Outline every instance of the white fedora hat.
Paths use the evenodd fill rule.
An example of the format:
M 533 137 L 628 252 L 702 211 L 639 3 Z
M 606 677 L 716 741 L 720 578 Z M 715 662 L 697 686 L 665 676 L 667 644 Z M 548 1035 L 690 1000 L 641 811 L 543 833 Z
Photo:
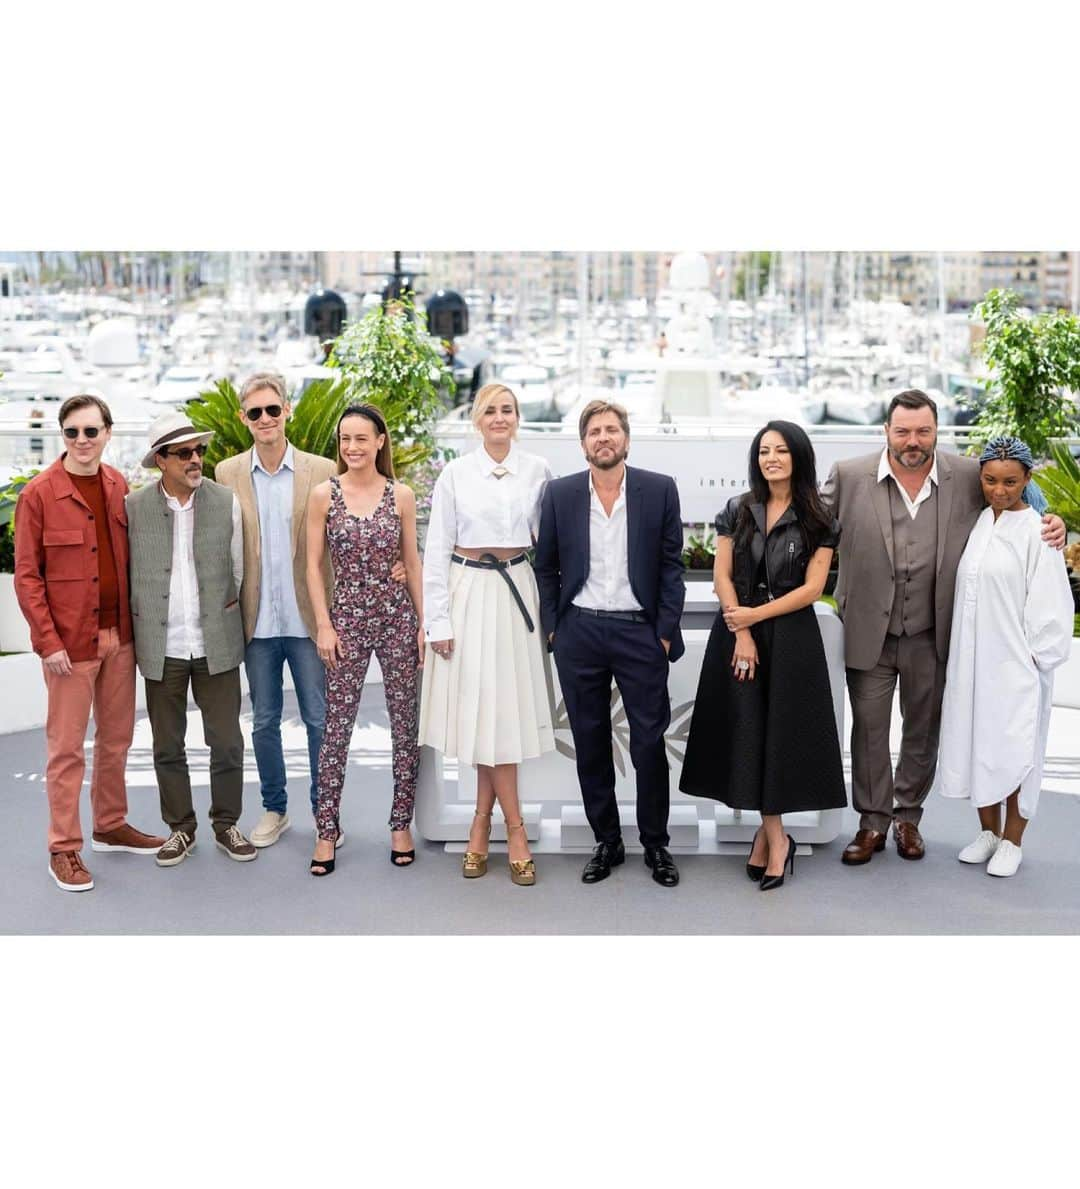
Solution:
M 185 414 L 177 411 L 168 411 L 158 416 L 151 425 L 149 433 L 150 450 L 142 460 L 142 467 L 149 469 L 157 466 L 155 455 L 165 447 L 187 442 L 208 442 L 213 436 L 213 432 L 200 430 L 193 426 Z

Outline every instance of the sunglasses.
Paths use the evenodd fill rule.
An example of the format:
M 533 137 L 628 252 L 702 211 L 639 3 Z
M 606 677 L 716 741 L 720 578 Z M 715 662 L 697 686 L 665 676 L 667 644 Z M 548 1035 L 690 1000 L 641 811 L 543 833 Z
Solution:
M 193 447 L 184 447 L 169 451 L 165 451 L 166 456 L 175 457 L 185 462 L 189 461 L 196 454 L 200 459 L 205 456 L 208 450 L 208 445 L 204 443 Z
M 272 404 L 264 407 L 252 407 L 245 410 L 245 415 L 250 422 L 254 422 L 260 419 L 264 411 L 271 418 L 276 419 L 282 414 L 283 408 L 281 404 Z
M 97 438 L 99 434 L 105 427 L 90 426 L 78 428 L 74 427 L 65 427 L 62 431 L 63 435 L 68 439 L 73 441 L 77 439 L 80 433 L 83 433 L 87 439 L 92 440 Z

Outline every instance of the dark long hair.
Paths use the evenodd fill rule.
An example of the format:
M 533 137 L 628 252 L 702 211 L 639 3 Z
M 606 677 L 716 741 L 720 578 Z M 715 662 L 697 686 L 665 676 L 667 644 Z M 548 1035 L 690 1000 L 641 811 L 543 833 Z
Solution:
M 759 452 L 763 436 L 770 431 L 778 433 L 788 446 L 792 463 L 791 484 L 792 504 L 810 556 L 831 528 L 831 518 L 824 505 L 819 494 L 813 446 L 805 430 L 797 424 L 782 420 L 771 420 L 756 433 L 749 450 L 748 468 L 750 488 L 741 501 L 735 536 L 735 545 L 746 545 L 756 529 L 749 505 L 756 503 L 767 504 L 770 492 L 768 481 L 761 470 Z
M 342 412 L 335 429 L 335 441 L 337 445 L 337 456 L 338 474 L 342 474 L 348 469 L 342 458 L 340 447 L 340 426 L 343 420 L 351 416 L 361 416 L 369 420 L 374 426 L 377 433 L 384 436 L 384 443 L 377 453 L 375 465 L 378 473 L 389 479 L 394 479 L 391 437 L 385 420 L 381 412 L 372 404 L 351 404 Z

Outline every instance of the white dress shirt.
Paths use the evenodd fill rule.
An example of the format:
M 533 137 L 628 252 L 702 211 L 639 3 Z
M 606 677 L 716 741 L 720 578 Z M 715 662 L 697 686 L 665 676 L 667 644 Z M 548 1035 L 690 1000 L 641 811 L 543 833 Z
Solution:
M 891 465 L 887 446 L 883 451 L 879 464 L 877 479 L 879 483 L 887 477 L 891 477 L 897 488 L 911 518 L 915 520 L 920 505 L 932 495 L 932 488 L 938 486 L 938 476 L 936 450 L 934 454 L 931 469 L 914 499 L 912 499 L 897 477 Z
M 455 544 L 469 549 L 531 547 L 538 531 L 541 496 L 552 471 L 544 458 L 521 451 L 513 442 L 506 457 L 500 464 L 490 457 L 483 447 L 449 462 L 437 480 L 433 492 L 423 560 L 423 597 L 426 638 L 436 641 L 452 638 L 448 591 L 450 559 Z M 499 465 L 507 471 L 500 479 L 493 473 Z
M 625 497 L 626 477 L 624 469 L 623 480 L 609 518 L 594 487 L 591 470 L 589 476 L 590 507 L 589 530 L 589 565 L 585 583 L 572 602 L 577 606 L 597 610 L 643 610 L 642 606 L 634 595 L 629 581 L 628 562 L 628 522 Z
M 184 505 L 161 487 L 167 505 L 173 512 L 173 543 L 165 656 L 180 659 L 198 658 L 207 655 L 200 619 L 200 606 L 193 550 L 194 515 L 195 504 L 194 493 Z M 232 536 L 230 550 L 236 587 L 239 592 L 243 574 L 243 545 L 241 508 L 237 496 L 233 492 L 232 507 Z

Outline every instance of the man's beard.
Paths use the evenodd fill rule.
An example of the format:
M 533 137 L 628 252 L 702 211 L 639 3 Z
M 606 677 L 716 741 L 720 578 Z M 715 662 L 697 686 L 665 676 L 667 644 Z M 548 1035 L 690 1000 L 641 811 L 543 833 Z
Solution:
M 617 449 L 613 449 L 612 457 L 598 458 L 596 454 L 591 452 L 586 452 L 586 457 L 589 464 L 599 469 L 613 469 L 619 465 L 628 455 L 628 445 L 620 453 Z
M 917 470 L 926 464 L 933 457 L 934 446 L 927 450 L 920 447 L 906 447 L 900 450 L 890 447 L 890 453 L 895 460 L 906 469 Z M 903 454 L 915 452 L 919 454 L 918 460 L 914 462 L 905 461 Z

